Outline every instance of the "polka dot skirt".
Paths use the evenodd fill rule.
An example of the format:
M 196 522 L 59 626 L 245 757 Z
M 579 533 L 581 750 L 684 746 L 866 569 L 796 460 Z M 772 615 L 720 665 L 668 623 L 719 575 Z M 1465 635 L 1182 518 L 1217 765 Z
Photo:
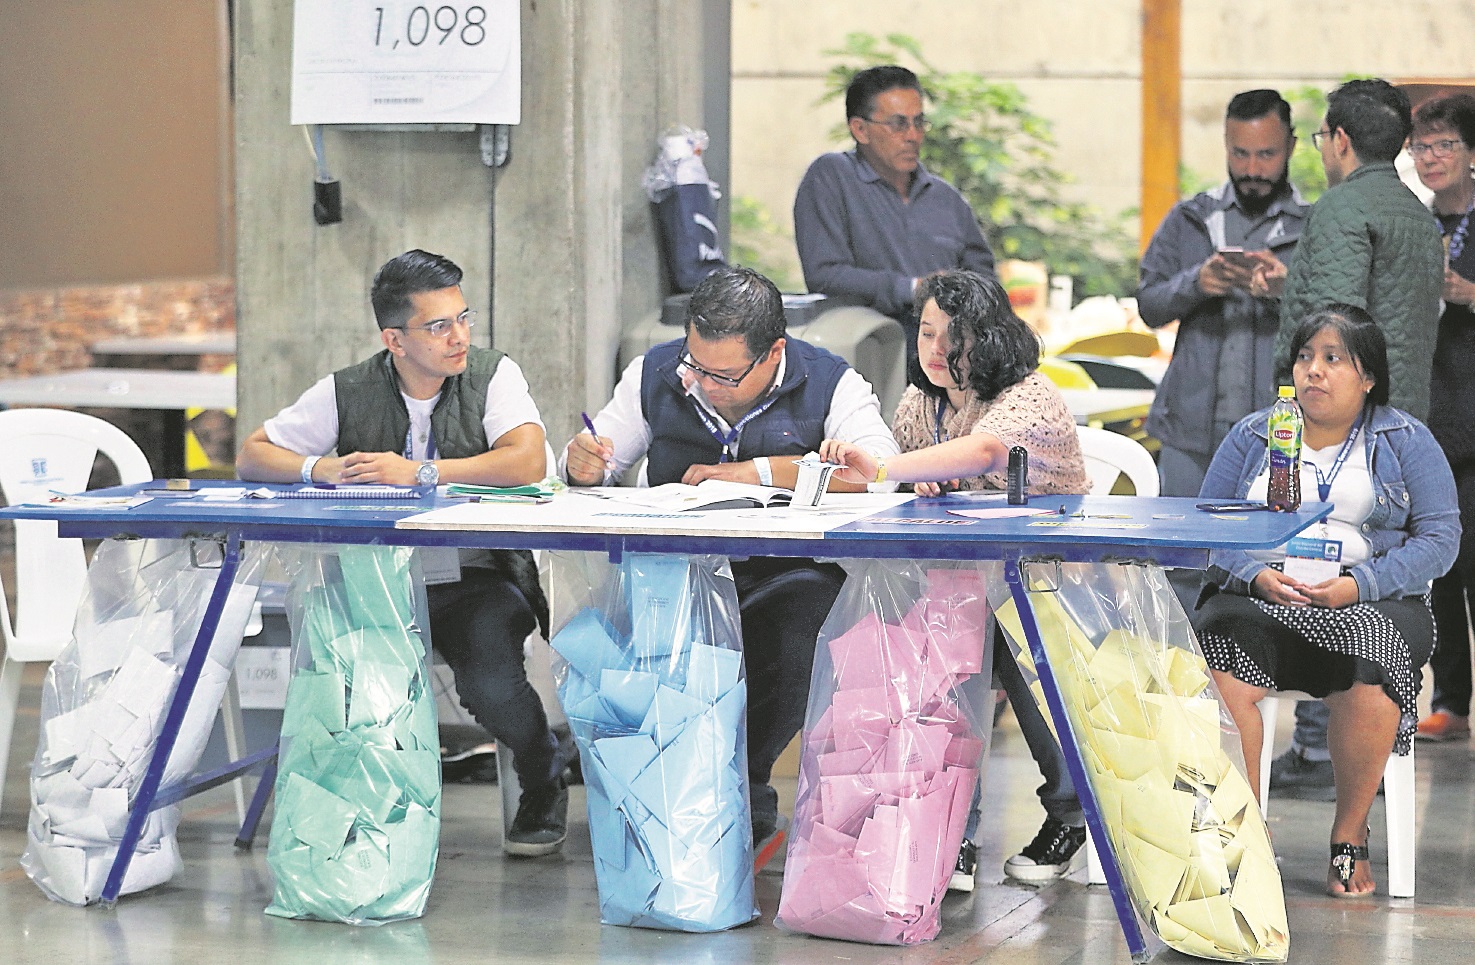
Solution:
M 1359 603 L 1345 608 L 1292 607 L 1253 598 L 1254 603 L 1265 616 L 1295 633 L 1312 646 L 1365 661 L 1376 666 L 1381 673 L 1384 689 L 1400 709 L 1401 718 L 1394 751 L 1406 754 L 1417 723 L 1416 701 L 1421 687 L 1421 675 L 1412 664 L 1409 647 L 1399 629 L 1388 616 L 1372 605 Z M 1201 648 L 1209 665 L 1256 687 L 1278 689 L 1278 683 L 1228 636 L 1204 629 L 1199 634 Z

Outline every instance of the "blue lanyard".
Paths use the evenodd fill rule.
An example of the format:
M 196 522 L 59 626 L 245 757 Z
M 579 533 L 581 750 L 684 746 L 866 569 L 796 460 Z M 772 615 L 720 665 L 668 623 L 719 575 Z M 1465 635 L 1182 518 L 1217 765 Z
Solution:
M 1328 475 L 1324 476 L 1319 466 L 1311 464 L 1317 480 L 1317 486 L 1319 501 L 1324 502 L 1328 501 L 1332 484 L 1348 457 L 1362 425 L 1365 411 L 1359 415 L 1337 455 Z
M 433 427 L 428 434 L 425 461 L 435 461 L 437 450 Z M 413 426 L 407 429 L 403 454 L 404 458 L 408 460 L 414 460 L 413 451 Z
M 933 433 L 934 445 L 940 444 L 945 439 L 944 424 L 944 416 L 947 405 L 947 398 L 938 398 L 936 409 L 934 429 Z
M 728 462 L 737 443 L 740 434 L 745 425 L 766 411 L 779 397 L 775 394 L 743 416 L 729 433 L 723 433 L 695 397 L 687 396 L 707 430 L 722 447 L 720 463 Z

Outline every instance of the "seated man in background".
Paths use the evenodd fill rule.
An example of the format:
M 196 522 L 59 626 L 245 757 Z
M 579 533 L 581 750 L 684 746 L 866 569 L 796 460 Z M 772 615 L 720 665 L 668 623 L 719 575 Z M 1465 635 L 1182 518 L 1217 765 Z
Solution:
M 375 274 L 371 298 L 385 351 L 322 379 L 246 439 L 236 462 L 242 480 L 343 484 L 434 485 L 443 481 L 502 486 L 526 484 L 543 478 L 547 470 L 544 427 L 518 365 L 498 351 L 469 344 L 474 317 L 461 291 L 462 270 L 443 256 L 414 249 L 390 260 Z M 548 607 L 528 551 L 422 550 L 432 643 L 453 670 L 462 703 L 514 758 L 523 795 L 503 846 L 510 855 L 533 856 L 558 852 L 565 837 L 568 796 L 541 700 L 526 679 L 522 643 L 536 627 L 547 633 Z
M 928 172 L 918 159 L 928 122 L 924 114 L 921 84 L 912 70 L 888 64 L 859 71 L 847 87 L 845 103 L 848 128 L 856 144 L 853 151 L 826 153 L 813 162 L 798 187 L 794 207 L 795 239 L 807 288 L 845 302 L 868 306 L 899 321 L 905 332 L 909 359 L 915 359 L 917 327 L 913 310 L 913 296 L 921 277 L 939 269 L 962 268 L 992 276 L 995 259 L 968 201 L 951 184 Z
M 581 432 L 565 447 L 564 476 L 575 486 L 603 485 L 648 456 L 644 484 L 695 483 L 712 478 L 793 489 L 797 476 L 796 462 L 828 437 L 850 442 L 883 459 L 898 452 L 870 384 L 837 355 L 786 336 L 781 294 L 769 279 L 746 268 L 722 267 L 698 283 L 688 303 L 684 338 L 657 345 L 626 368 L 611 400 L 593 419 L 598 436 Z M 731 562 L 739 601 L 750 698 L 748 754 L 754 840 L 760 855 L 780 828 L 777 793 L 769 783 L 773 764 L 804 722 L 817 635 L 844 581 L 840 567 L 804 558 L 754 558 Z

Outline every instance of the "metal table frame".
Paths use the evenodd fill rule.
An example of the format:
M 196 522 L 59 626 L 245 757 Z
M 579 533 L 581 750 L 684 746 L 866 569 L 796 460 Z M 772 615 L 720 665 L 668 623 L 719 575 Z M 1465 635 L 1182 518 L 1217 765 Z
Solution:
M 545 549 L 604 553 L 617 562 L 626 552 L 885 559 L 1001 560 L 1057 733 L 1065 737 L 1061 746 L 1100 858 L 1124 937 L 1134 961 L 1146 961 L 1152 953 L 1126 890 L 1030 605 L 1022 568 L 1030 562 L 1089 562 L 1203 568 L 1213 548 L 1255 549 L 1276 546 L 1330 512 L 1328 504 L 1306 504 L 1297 514 L 1250 513 L 1232 521 L 1197 512 L 1191 499 L 1097 496 L 1035 497 L 1035 503 L 1059 509 L 1049 517 L 977 520 L 961 525 L 946 513 L 947 500 L 917 500 L 827 532 L 822 539 L 710 536 L 693 533 L 620 534 L 594 531 L 569 532 L 395 529 L 398 519 L 458 502 L 430 496 L 412 505 L 356 504 L 352 511 L 331 500 L 303 500 L 250 509 L 178 499 L 156 499 L 132 510 L 60 510 L 38 505 L 0 509 L 0 517 L 57 520 L 62 537 L 201 538 L 225 541 L 225 557 L 149 767 L 133 805 L 125 835 L 101 899 L 107 906 L 115 903 L 137 840 L 149 812 L 228 779 L 270 758 L 237 843 L 248 846 L 270 790 L 275 763 L 274 747 L 173 788 L 159 786 L 238 564 L 242 541 Z M 151 485 L 105 491 L 122 494 Z

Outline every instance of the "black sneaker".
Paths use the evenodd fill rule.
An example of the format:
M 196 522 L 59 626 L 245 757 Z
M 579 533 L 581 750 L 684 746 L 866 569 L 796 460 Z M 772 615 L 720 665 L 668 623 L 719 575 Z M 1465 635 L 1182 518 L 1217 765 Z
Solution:
M 1020 852 L 1007 860 L 1004 869 L 1006 876 L 1022 882 L 1041 883 L 1063 876 L 1078 867 L 1078 859 L 1084 860 L 1083 846 L 1087 835 L 1085 826 L 1073 827 L 1052 818 L 1047 818 L 1032 842 Z
M 948 890 L 957 892 L 970 893 L 974 891 L 977 862 L 977 849 L 975 843 L 965 839 L 962 843 L 954 870 L 948 885 Z
M 1336 797 L 1335 780 L 1331 761 L 1310 761 L 1293 747 L 1272 761 L 1269 785 L 1271 790 L 1278 796 L 1303 800 L 1334 801 Z
M 443 747 L 441 757 L 442 777 L 443 783 L 475 783 L 496 784 L 498 780 L 496 743 L 483 743 L 453 752 Z
M 555 782 L 536 789 L 524 789 L 514 821 L 504 840 L 504 851 L 510 855 L 526 857 L 544 856 L 559 851 L 566 837 L 568 790 L 560 777 Z

